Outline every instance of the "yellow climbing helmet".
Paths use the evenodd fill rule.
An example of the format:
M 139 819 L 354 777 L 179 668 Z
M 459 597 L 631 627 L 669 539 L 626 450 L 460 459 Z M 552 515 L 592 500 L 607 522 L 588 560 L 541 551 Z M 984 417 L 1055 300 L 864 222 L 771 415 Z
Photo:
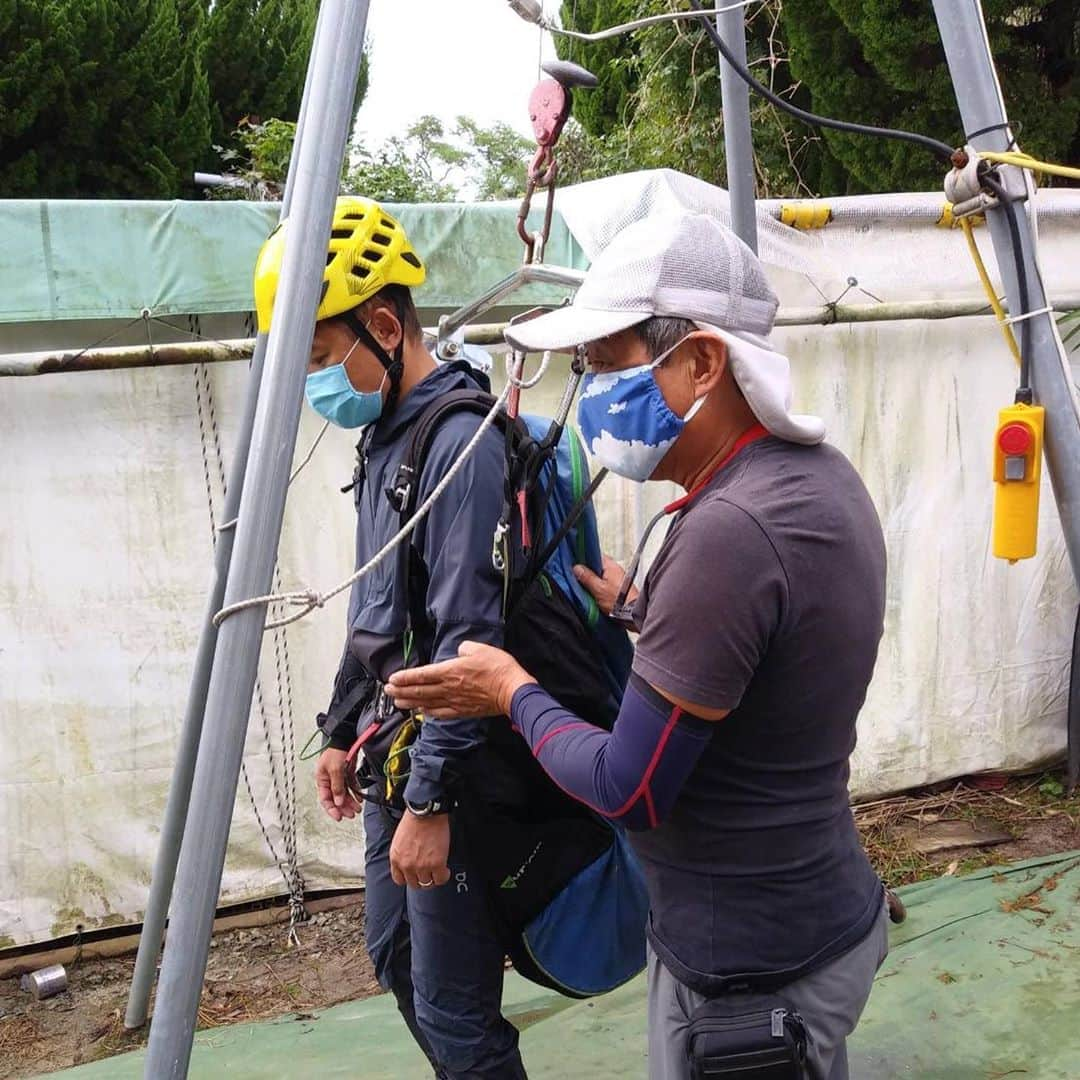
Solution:
M 337 199 L 323 280 L 323 291 L 316 318 L 320 320 L 343 314 L 369 299 L 387 285 L 396 284 L 412 288 L 425 281 L 425 266 L 410 244 L 402 226 L 376 202 L 362 197 L 346 196 Z M 288 222 L 283 220 L 264 243 L 257 260 L 254 286 L 259 332 L 268 332 L 279 282 Z

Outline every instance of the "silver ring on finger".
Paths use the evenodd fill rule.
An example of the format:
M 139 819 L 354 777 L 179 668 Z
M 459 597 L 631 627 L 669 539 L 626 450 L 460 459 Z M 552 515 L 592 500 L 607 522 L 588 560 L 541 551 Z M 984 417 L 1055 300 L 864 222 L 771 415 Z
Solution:
M 418 886 L 422 888 L 428 888 L 434 886 L 435 883 L 433 879 L 426 881 L 422 881 L 418 880 Z

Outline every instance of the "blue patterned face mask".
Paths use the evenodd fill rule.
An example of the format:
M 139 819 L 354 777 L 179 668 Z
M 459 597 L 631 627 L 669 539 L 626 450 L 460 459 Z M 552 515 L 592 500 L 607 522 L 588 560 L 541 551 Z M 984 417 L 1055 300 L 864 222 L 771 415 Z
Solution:
M 315 412 L 337 426 L 348 429 L 365 428 L 379 418 L 383 408 L 382 386 L 374 392 L 362 392 L 355 390 L 349 380 L 345 367 L 346 362 L 359 343 L 358 339 L 339 363 L 308 374 L 306 379 L 305 394 L 308 403 Z
M 671 411 L 652 372 L 686 339 L 684 338 L 651 363 L 609 373 L 587 374 L 583 381 L 578 407 L 578 423 L 587 447 L 598 462 L 612 472 L 638 482 L 643 482 L 650 477 L 689 421 L 694 417 L 704 403 L 705 397 L 697 399 L 683 418 Z

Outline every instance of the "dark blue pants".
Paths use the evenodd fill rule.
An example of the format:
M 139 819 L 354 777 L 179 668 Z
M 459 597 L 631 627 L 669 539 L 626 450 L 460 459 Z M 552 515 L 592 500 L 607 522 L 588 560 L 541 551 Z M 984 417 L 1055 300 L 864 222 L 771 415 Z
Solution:
M 387 811 L 370 803 L 365 805 L 366 866 L 365 897 L 367 949 L 380 985 L 393 994 L 412 1035 L 441 1080 L 526 1080 L 518 1049 L 518 1031 L 500 1015 L 505 953 L 495 934 L 483 890 L 452 842 L 450 857 L 451 882 L 433 889 L 410 889 L 395 885 L 390 875 L 389 852 L 396 821 Z

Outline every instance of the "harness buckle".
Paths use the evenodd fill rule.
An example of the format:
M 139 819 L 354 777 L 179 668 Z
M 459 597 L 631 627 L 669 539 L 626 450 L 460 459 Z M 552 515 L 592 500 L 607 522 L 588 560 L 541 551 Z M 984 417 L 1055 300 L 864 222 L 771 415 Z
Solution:
M 403 464 L 398 467 L 392 484 L 385 489 L 386 497 L 396 512 L 403 513 L 410 499 L 415 472 L 413 468 Z

